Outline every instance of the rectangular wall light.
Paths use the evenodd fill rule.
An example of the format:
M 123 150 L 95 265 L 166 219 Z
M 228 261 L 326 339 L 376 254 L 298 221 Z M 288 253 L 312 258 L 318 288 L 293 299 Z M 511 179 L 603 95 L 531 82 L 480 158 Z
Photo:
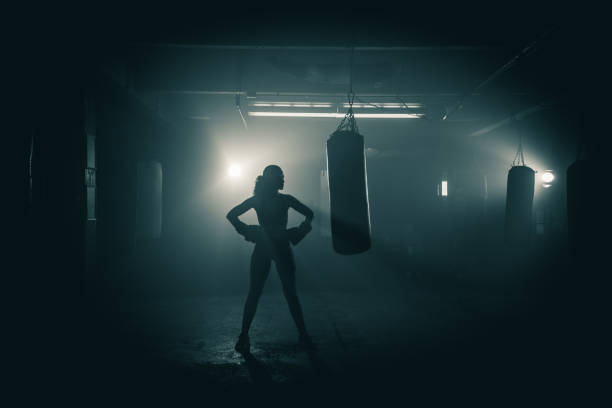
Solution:
M 324 118 L 344 118 L 345 113 L 336 113 L 314 112 L 262 112 L 257 111 L 248 113 L 249 116 L 264 117 L 301 117 Z M 414 119 L 423 117 L 423 114 L 411 113 L 371 113 L 354 113 L 355 118 L 375 118 L 398 119 Z
M 448 182 L 446 181 L 442 181 L 441 184 L 441 196 L 448 196 Z

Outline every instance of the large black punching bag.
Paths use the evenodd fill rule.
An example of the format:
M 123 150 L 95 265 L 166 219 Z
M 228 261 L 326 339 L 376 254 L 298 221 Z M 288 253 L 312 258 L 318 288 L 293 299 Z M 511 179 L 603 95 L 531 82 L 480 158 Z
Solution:
M 535 178 L 535 171 L 529 167 L 523 165 L 521 166 L 514 166 L 509 170 L 507 182 L 507 189 L 505 219 L 505 243 L 511 246 L 525 246 L 529 244 L 532 228 L 532 213 Z
M 341 254 L 357 254 L 368 250 L 371 246 L 369 209 L 366 168 L 364 145 L 364 137 L 354 128 L 348 130 L 340 128 L 331 135 L 327 142 L 327 163 L 330 199 L 331 230 L 334 251 Z
M 568 167 L 567 174 L 567 211 L 568 235 L 570 247 L 574 253 L 581 256 L 586 255 L 593 249 L 594 233 L 597 223 L 598 212 L 596 206 L 595 186 L 592 180 L 596 179 L 596 173 L 591 162 L 587 160 L 577 160 Z

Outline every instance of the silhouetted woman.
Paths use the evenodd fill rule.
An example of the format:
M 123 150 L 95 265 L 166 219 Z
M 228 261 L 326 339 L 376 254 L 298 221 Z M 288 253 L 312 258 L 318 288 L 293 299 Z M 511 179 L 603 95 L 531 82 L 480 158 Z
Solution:
M 251 257 L 249 293 L 244 308 L 242 330 L 235 348 L 239 353 L 248 353 L 250 349 L 248 333 L 265 283 L 268 276 L 272 260 L 274 261 L 291 314 L 299 332 L 299 341 L 305 348 L 313 348 L 314 346 L 306 330 L 302 310 L 296 291 L 295 264 L 290 242 L 297 243 L 311 230 L 313 211 L 290 195 L 278 193 L 284 186 L 284 176 L 280 166 L 270 165 L 265 168 L 262 175 L 257 177 L 254 190 L 254 195 L 228 212 L 227 218 L 241 235 L 248 241 L 256 243 Z M 293 208 L 307 218 L 298 228 L 287 229 L 288 208 Z M 247 225 L 237 218 L 252 207 L 256 212 L 259 225 Z

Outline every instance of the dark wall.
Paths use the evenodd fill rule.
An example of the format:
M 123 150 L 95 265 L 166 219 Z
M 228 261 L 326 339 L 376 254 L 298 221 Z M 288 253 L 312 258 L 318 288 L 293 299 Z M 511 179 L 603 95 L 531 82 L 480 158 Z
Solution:
M 27 49 L 12 62 L 18 61 L 19 72 L 13 72 L 11 83 L 19 88 L 15 94 L 9 93 L 11 110 L 5 123 L 5 140 L 19 140 L 18 150 L 5 149 L 20 164 L 10 169 L 11 178 L 19 181 L 18 195 L 7 194 L 9 203 L 16 196 L 19 207 L 5 213 L 3 228 L 8 245 L 2 268 L 4 278 L 5 298 L 9 300 L 9 314 L 16 324 L 10 331 L 20 352 L 18 372 L 24 375 L 28 384 L 41 377 L 66 378 L 76 362 L 73 353 L 79 351 L 83 299 L 82 294 L 85 265 L 85 187 L 84 183 L 85 153 L 84 102 L 88 82 L 81 65 L 66 66 L 39 49 Z M 58 356 L 62 356 L 62 366 L 67 370 L 57 369 L 52 374 L 49 367 L 56 366 Z M 44 71 L 34 62 L 37 57 L 46 60 Z M 35 360 L 40 370 L 31 371 Z
M 190 232 L 186 206 L 197 192 L 195 186 L 198 181 L 204 135 L 197 133 L 189 123 L 167 123 L 134 96 L 105 77 L 100 77 L 96 87 L 96 115 L 97 135 L 96 142 L 98 169 L 97 223 L 98 261 L 99 266 L 96 278 L 107 282 L 101 286 L 114 293 L 126 289 L 142 288 L 155 281 L 162 270 L 161 266 L 165 253 L 174 252 L 176 257 L 180 257 L 181 242 L 185 241 Z M 162 232 L 159 238 L 137 238 L 138 216 L 148 212 L 150 204 L 138 199 L 137 167 L 139 162 L 160 162 L 162 170 Z M 96 290 L 100 289 L 99 282 L 91 285 Z

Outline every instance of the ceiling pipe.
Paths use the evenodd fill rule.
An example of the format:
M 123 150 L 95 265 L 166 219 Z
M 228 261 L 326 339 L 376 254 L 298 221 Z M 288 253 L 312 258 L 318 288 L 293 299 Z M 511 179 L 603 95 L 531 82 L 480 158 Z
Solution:
M 470 134 L 470 136 L 481 136 L 491 132 L 502 127 L 518 121 L 522 120 L 531 115 L 553 105 L 555 103 L 552 101 L 545 101 L 540 103 L 511 116 L 493 124 L 485 127 Z
M 243 124 L 246 131 L 248 131 L 248 126 L 244 115 L 241 108 L 240 99 L 240 95 L 238 92 L 235 97 L 235 105 L 238 112 L 241 118 Z

